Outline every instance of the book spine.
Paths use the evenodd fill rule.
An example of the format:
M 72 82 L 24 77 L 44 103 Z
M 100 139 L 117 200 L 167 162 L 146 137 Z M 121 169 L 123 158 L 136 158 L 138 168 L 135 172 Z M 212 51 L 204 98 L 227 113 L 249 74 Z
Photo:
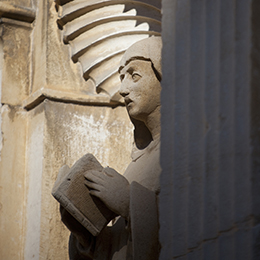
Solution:
M 76 219 L 78 221 L 94 236 L 97 236 L 100 232 L 102 230 L 99 230 L 82 214 L 70 201 L 66 196 L 66 195 L 59 191 L 56 191 L 56 192 L 52 194 L 57 201 Z

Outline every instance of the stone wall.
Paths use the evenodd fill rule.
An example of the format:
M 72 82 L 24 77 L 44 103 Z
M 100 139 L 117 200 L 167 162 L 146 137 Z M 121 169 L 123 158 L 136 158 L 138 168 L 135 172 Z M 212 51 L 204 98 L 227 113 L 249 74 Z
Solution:
M 49 101 L 47 98 L 39 105 L 28 112 L 27 167 L 26 171 L 28 192 L 27 193 L 26 210 L 25 259 L 33 259 L 33 255 L 38 259 L 67 259 L 68 252 L 67 247 L 69 235 L 68 231 L 62 223 L 59 214 L 59 205 L 55 199 L 51 196 L 51 190 L 56 179 L 60 167 L 65 164 L 72 166 L 76 160 L 88 152 L 93 153 L 100 162 L 105 166 L 110 166 L 123 173 L 130 159 L 130 150 L 132 143 L 131 132 L 131 128 L 128 123 L 128 118 L 124 107 L 120 107 L 113 109 L 102 106 L 97 107 L 71 104 L 60 102 Z
M 18 6 L 16 7 L 10 2 L 0 2 L 1 16 L 0 28 L 1 36 L 0 42 L 1 64 L 1 117 L 2 121 L 1 126 L 2 137 L 1 142 L 1 158 L 0 167 L 1 171 L 0 180 L 1 185 L 0 194 L 1 201 L 0 220 L 0 227 L 1 231 L 0 242 L 1 246 L 0 255 L 0 259 L 23 259 L 23 252 L 25 240 L 24 237 L 26 218 L 25 220 L 25 205 L 27 196 L 26 179 L 26 150 L 27 128 L 27 114 L 21 105 L 23 100 L 29 95 L 31 54 L 30 56 L 31 43 L 30 39 L 31 31 L 31 23 L 34 19 L 35 15 L 34 11 L 28 7 L 30 7 L 29 1 L 23 1 L 23 4 L 26 8 Z M 15 15 L 19 19 L 12 19 Z
M 2 132 L 0 174 L 0 259 L 12 260 L 33 259 L 68 259 L 68 251 L 67 246 L 69 234 L 60 220 L 58 204 L 51 194 L 52 188 L 60 167 L 65 164 L 72 166 L 74 162 L 86 153 L 93 153 L 104 166 L 110 166 L 123 173 L 131 158 L 130 155 L 133 141 L 132 134 L 132 125 L 129 121 L 126 111 L 122 103 L 113 103 L 108 95 L 98 95 L 94 86 L 88 83 L 82 76 L 82 70 L 79 63 L 74 64 L 71 59 L 69 46 L 63 45 L 62 34 L 57 25 L 58 14 L 56 10 L 54 1 L 34 1 L 4 1 L 0 3 L 0 47 L 1 103 Z

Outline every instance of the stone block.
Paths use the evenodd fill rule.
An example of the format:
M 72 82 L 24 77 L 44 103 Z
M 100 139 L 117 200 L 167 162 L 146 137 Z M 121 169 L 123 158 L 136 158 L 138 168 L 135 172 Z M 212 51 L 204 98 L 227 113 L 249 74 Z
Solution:
M 74 64 L 71 59 L 69 47 L 64 44 L 61 37 L 61 33 L 57 25 L 58 14 L 55 8 L 55 2 L 51 0 L 46 1 L 42 0 L 37 2 L 38 12 L 36 18 L 32 38 L 35 46 L 38 46 L 32 50 L 33 64 L 32 66 L 33 74 L 31 94 L 42 88 L 67 92 L 78 94 L 95 93 L 95 89 L 91 82 L 87 82 L 83 79 L 80 66 L 79 64 Z
M 0 180 L 0 231 L 1 229 L 0 242 L 1 247 L 0 254 L 0 259 L 17 260 L 23 260 L 24 236 L 26 189 L 25 185 L 26 179 L 26 139 L 27 115 L 24 110 L 11 107 L 4 105 L 1 109 L 1 118 L 2 116 L 1 129 L 2 133 L 1 140 Z
M 3 18 L 0 26 L 2 31 L 2 45 L 3 59 L 2 82 L 2 103 L 7 104 L 14 106 L 21 105 L 23 100 L 28 97 L 29 93 L 30 82 L 30 78 L 31 52 L 30 54 L 31 46 L 30 40 L 31 30 L 31 26 L 24 22 L 17 22 L 10 19 Z

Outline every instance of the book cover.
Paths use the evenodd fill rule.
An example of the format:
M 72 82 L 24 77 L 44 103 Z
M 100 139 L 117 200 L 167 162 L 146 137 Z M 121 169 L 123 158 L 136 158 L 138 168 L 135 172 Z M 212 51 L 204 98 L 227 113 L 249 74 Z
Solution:
M 102 166 L 92 154 L 86 154 L 75 163 L 71 169 L 67 165 L 63 166 L 60 170 L 52 191 L 52 194 L 57 201 L 81 224 L 89 231 L 92 235 L 97 236 L 108 223 L 115 217 L 115 213 L 108 209 L 101 200 L 89 194 L 89 190 L 84 183 L 85 178 L 84 175 L 87 171 L 94 170 L 102 172 L 103 168 Z

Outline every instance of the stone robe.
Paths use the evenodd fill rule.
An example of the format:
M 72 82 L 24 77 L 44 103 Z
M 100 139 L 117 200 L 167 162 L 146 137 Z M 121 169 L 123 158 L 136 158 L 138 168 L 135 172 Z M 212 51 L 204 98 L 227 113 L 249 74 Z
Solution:
M 159 150 L 160 144 L 159 139 L 150 143 L 145 149 L 141 150 L 134 148 L 132 154 L 132 161 L 125 172 L 124 175 L 130 184 L 130 208 L 128 220 L 119 216 L 114 221 L 113 226 L 107 226 L 96 238 L 89 233 L 86 243 L 88 246 L 83 247 L 72 233 L 69 244 L 70 260 L 77 260 L 89 259 L 102 260 L 158 260 L 160 250 L 158 236 L 159 227 L 158 220 L 158 207 L 157 196 L 159 192 L 159 177 L 161 170 L 159 162 Z

